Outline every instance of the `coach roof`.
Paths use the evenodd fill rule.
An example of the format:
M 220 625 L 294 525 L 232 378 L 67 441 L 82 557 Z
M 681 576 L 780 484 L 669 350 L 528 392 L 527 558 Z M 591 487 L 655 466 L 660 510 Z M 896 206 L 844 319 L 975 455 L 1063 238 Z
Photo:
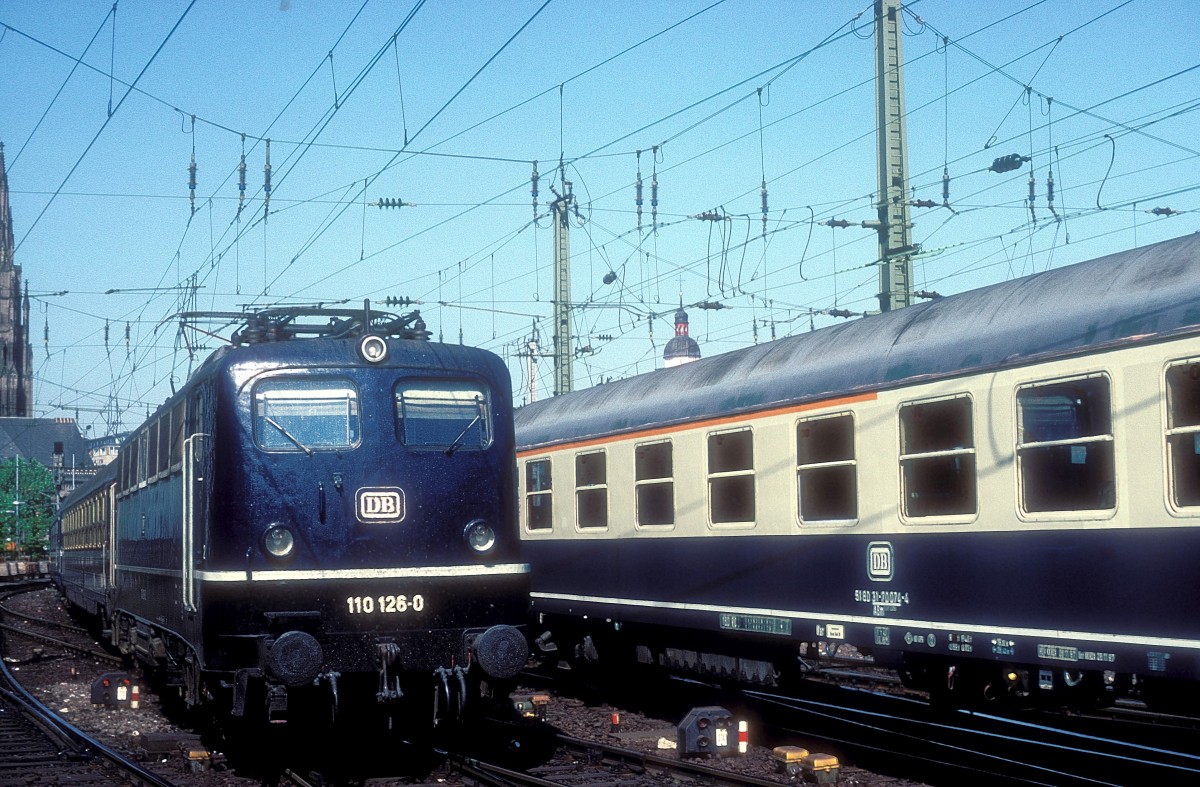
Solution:
M 526 448 L 714 416 L 741 413 L 889 388 L 918 381 L 1025 364 L 1030 362 L 1200 331 L 1200 233 L 1052 270 L 716 356 L 679 367 L 664 369 L 528 405 L 516 411 L 518 446 Z

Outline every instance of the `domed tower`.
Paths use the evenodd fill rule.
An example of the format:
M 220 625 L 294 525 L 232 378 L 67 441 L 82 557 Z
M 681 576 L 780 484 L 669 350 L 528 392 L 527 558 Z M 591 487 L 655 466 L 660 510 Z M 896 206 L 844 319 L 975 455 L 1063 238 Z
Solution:
M 663 355 L 664 367 L 673 367 L 701 359 L 701 352 L 697 342 L 689 336 L 689 325 L 687 312 L 683 309 L 682 304 L 675 314 L 675 335 L 666 345 Z

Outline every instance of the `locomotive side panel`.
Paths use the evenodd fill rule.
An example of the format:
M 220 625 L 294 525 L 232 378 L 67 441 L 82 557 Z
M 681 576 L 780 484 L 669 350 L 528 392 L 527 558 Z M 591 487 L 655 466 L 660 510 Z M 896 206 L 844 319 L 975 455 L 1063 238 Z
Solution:
M 149 665 L 186 659 L 204 661 L 200 649 L 178 643 L 196 643 L 200 624 L 191 595 L 193 573 L 203 558 L 203 549 L 185 536 L 186 502 L 195 503 L 195 489 L 190 480 L 206 475 L 204 454 L 194 454 L 191 447 L 210 437 L 212 431 L 211 372 L 207 371 L 193 379 L 128 439 L 118 454 L 115 490 L 116 517 L 113 538 L 113 581 L 110 626 L 114 643 Z

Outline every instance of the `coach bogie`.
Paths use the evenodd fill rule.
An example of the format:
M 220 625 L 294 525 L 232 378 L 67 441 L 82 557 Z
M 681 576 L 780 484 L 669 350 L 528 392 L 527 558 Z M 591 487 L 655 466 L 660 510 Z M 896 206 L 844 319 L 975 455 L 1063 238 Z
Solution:
M 1000 706 L 1012 708 L 1093 708 L 1111 705 L 1118 697 L 1130 694 L 1130 677 L 1110 671 L 1052 669 L 1032 665 L 1010 664 L 973 660 L 930 659 L 907 655 L 897 673 L 906 687 L 926 693 L 933 702 L 953 707 L 973 707 Z
M 1200 704 L 1200 685 L 1192 681 L 1175 679 L 1149 678 L 1141 677 L 1138 683 L 1138 693 L 1141 698 L 1151 709 L 1159 712 L 1193 716 L 1197 715 Z

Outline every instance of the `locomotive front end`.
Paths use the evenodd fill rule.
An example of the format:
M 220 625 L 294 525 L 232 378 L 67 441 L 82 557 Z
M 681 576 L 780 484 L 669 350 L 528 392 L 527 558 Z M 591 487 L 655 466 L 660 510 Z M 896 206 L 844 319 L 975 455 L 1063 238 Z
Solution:
M 233 715 L 282 721 L 313 707 L 327 717 L 366 712 L 436 724 L 470 715 L 490 697 L 506 705 L 508 683 L 527 662 L 528 646 L 522 628 L 527 608 L 528 568 L 518 560 L 511 405 L 507 373 L 500 359 L 481 350 L 367 333 L 358 337 L 254 344 L 232 354 L 212 390 L 212 431 L 192 446 L 192 501 L 198 513 L 191 538 L 203 563 L 194 573 L 196 612 L 202 615 L 203 668 L 222 677 Z

